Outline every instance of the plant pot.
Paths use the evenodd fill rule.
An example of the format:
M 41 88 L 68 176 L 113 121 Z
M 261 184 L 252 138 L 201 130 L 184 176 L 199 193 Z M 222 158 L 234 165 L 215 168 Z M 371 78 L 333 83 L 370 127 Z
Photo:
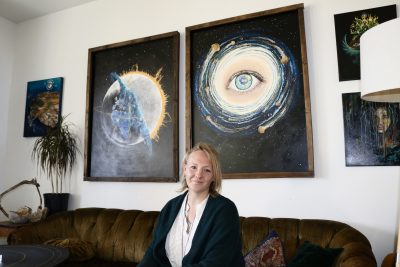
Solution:
M 68 208 L 69 193 L 45 193 L 44 195 L 43 193 L 44 201 L 44 206 L 48 208 L 47 216 L 63 211 L 66 211 Z

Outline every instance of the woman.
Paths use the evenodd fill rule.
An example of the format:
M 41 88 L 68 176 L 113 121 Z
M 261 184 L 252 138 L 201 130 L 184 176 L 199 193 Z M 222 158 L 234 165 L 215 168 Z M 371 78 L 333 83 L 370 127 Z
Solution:
M 217 153 L 213 148 L 206 144 L 200 143 L 191 149 L 185 156 L 183 160 L 182 183 L 182 194 L 169 201 L 162 210 L 159 216 L 153 240 L 138 267 L 174 266 L 201 266 L 218 267 L 227 266 L 232 267 L 245 265 L 241 251 L 240 226 L 238 212 L 234 203 L 219 194 L 221 188 L 222 176 Z

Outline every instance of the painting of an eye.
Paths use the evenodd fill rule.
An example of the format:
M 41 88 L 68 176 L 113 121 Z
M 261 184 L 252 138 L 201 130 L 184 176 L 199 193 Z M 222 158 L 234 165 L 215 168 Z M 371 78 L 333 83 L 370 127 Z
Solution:
M 259 74 L 255 72 L 246 70 L 247 71 L 243 71 L 236 73 L 229 79 L 227 88 L 233 90 L 241 92 L 245 92 L 249 91 L 253 89 L 263 81 L 263 79 L 260 74 Z
M 210 128 L 221 134 L 227 135 L 250 136 L 263 135 L 273 126 L 284 117 L 290 108 L 294 96 L 300 85 L 299 74 L 295 59 L 290 49 L 278 39 L 261 36 L 250 36 L 245 38 L 238 36 L 220 43 L 213 43 L 210 47 L 196 79 L 198 83 L 196 87 L 195 100 L 201 114 Z
M 305 177 L 314 175 L 310 98 L 308 84 L 304 30 L 304 5 L 299 5 L 299 14 L 292 6 L 285 11 L 261 12 L 243 16 L 186 27 L 186 104 L 185 125 L 188 148 L 193 144 L 204 142 L 214 145 L 220 154 L 221 168 L 224 178 Z

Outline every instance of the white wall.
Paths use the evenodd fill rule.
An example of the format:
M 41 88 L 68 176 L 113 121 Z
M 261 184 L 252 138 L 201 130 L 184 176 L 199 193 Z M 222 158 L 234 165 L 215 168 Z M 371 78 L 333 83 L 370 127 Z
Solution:
M 256 216 L 333 219 L 350 224 L 365 234 L 371 242 L 379 264 L 385 255 L 394 249 L 396 227 L 398 215 L 399 167 L 345 167 L 341 93 L 359 91 L 359 81 L 338 82 L 338 76 L 335 41 L 334 14 L 392 4 L 400 1 L 346 0 L 327 1 L 319 0 L 305 0 L 305 20 L 314 140 L 315 178 L 248 179 L 223 181 L 223 194 L 235 201 L 242 216 Z M 36 175 L 36 169 L 30 158 L 34 138 L 22 138 L 26 85 L 28 81 L 60 76 L 64 77 L 63 114 L 71 113 L 69 119 L 76 124 L 83 146 L 88 48 L 177 30 L 181 33 L 180 72 L 180 155 L 184 150 L 184 118 L 185 98 L 184 66 L 185 58 L 184 39 L 185 27 L 197 24 L 298 3 L 293 0 L 275 1 L 241 0 L 221 1 L 210 0 L 196 1 L 179 0 L 161 1 L 100 0 L 85 5 L 23 23 L 17 25 L 15 46 L 16 52 L 12 84 L 10 91 L 9 115 L 7 127 L 7 156 L 4 161 L 6 169 L 1 169 L 0 173 L 9 185 Z M 83 182 L 83 158 L 73 172 L 70 188 L 72 195 L 70 208 L 98 206 L 130 209 L 159 210 L 167 200 L 176 195 L 179 185 L 174 183 L 131 183 Z M 30 196 L 14 196 L 12 204 L 24 205 L 23 201 L 37 201 L 34 190 Z M 40 180 L 42 193 L 50 191 L 49 184 L 44 176 Z
M 11 89 L 12 73 L 13 69 L 14 51 L 16 24 L 13 23 L 1 17 L 0 18 L 0 87 L 0 160 L 0 193 L 7 189 L 7 183 L 4 170 L 6 161 L 6 148 L 7 132 L 9 105 L 9 100 Z M 0 214 L 0 220 L 5 218 L 1 212 Z

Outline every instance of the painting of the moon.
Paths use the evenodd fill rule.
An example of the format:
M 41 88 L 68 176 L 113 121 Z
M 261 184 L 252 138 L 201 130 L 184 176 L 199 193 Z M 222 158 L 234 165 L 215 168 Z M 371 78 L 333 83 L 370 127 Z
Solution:
M 152 149 L 152 140 L 158 137 L 157 133 L 162 125 L 165 117 L 165 110 L 166 98 L 158 80 L 154 77 L 142 72 L 132 71 L 120 77 L 115 73 L 110 74 L 116 81 L 111 85 L 103 99 L 102 108 L 102 128 L 109 140 L 118 145 L 123 146 L 133 146 L 141 142 L 145 142 L 150 153 Z
M 85 180 L 118 181 L 174 181 L 178 180 L 177 127 L 178 44 L 179 36 L 178 32 L 169 33 L 91 49 L 89 53 L 91 79 L 88 85 L 88 103 L 89 109 L 87 123 L 88 133 L 85 144 L 86 163 L 85 170 Z

